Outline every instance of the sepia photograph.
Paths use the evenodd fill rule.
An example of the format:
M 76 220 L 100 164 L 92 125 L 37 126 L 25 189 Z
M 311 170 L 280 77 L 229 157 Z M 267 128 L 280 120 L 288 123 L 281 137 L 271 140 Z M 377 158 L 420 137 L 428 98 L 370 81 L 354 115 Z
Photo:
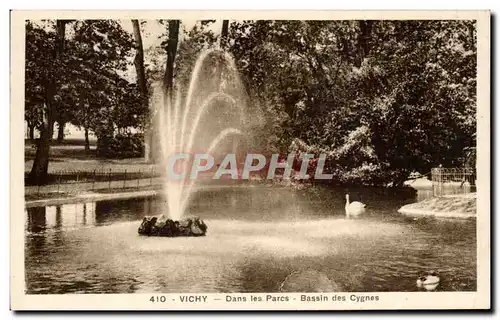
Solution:
M 12 303 L 21 309 L 40 308 L 61 309 L 70 298 L 73 308 L 86 307 L 102 308 L 108 296 L 116 297 L 109 306 L 126 309 L 141 300 L 139 308 L 226 309 L 390 309 L 489 308 L 490 166 L 489 11 L 380 12 L 303 14 L 211 13 L 13 11 L 11 25 L 12 70 L 11 87 L 17 86 L 11 103 L 12 185 L 11 231 Z M 400 303 L 391 305 L 391 294 L 399 295 Z M 116 301 L 138 295 L 140 299 Z

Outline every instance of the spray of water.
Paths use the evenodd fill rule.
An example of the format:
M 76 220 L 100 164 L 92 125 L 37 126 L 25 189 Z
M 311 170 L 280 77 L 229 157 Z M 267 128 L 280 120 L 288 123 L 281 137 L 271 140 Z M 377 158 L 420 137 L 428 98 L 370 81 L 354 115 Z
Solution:
M 221 90 L 222 85 L 218 83 L 218 89 L 208 95 L 199 103 L 194 101 L 200 90 L 205 89 L 199 85 L 204 83 L 203 74 L 203 66 L 213 57 L 222 60 L 226 67 L 227 71 L 231 73 L 227 78 L 239 81 L 234 61 L 230 54 L 219 49 L 210 49 L 201 53 L 196 62 L 191 77 L 184 104 L 182 104 L 182 93 L 178 87 L 174 100 L 172 101 L 165 96 L 165 92 L 159 83 L 154 86 L 151 100 L 152 110 L 156 110 L 154 128 L 157 133 L 161 161 L 160 165 L 164 174 L 163 194 L 167 202 L 168 216 L 174 220 L 181 219 L 188 206 L 190 197 L 195 190 L 196 180 L 171 180 L 167 174 L 167 167 L 168 159 L 175 154 L 182 153 L 192 154 L 194 143 L 204 137 L 205 133 L 200 127 L 208 113 L 217 109 L 212 108 L 217 104 L 223 104 L 225 108 L 237 111 L 242 123 L 244 118 L 244 109 L 235 97 Z M 240 128 L 230 127 L 215 128 L 218 133 L 201 151 L 198 146 L 196 151 L 211 154 L 215 153 L 221 142 L 231 136 L 243 134 Z M 190 168 L 185 160 L 181 170 L 186 173 Z

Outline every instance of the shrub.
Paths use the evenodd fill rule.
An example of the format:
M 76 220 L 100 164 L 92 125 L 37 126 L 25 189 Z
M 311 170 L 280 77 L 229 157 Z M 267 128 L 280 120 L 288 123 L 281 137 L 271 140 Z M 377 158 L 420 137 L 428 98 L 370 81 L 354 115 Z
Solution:
M 115 159 L 132 158 L 142 157 L 144 154 L 144 143 L 143 134 L 137 133 L 126 133 L 124 134 L 120 133 L 113 136 L 106 136 L 102 137 L 98 140 L 97 149 L 97 155 L 100 157 Z

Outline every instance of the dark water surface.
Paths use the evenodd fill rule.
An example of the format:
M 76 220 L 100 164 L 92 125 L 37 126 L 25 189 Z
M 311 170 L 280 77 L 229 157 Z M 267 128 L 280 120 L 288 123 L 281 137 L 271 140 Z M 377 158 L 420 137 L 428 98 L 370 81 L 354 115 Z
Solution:
M 136 231 L 143 216 L 159 214 L 165 202 L 158 197 L 31 208 L 27 209 L 25 256 L 27 292 L 31 294 L 44 293 L 90 293 L 217 292 L 278 292 L 286 279 L 297 278 L 294 289 L 303 291 L 326 290 L 363 291 L 416 291 L 416 279 L 422 273 L 435 269 L 441 276 L 440 291 L 476 291 L 476 221 L 469 220 L 414 219 L 402 216 L 396 211 L 403 205 L 429 195 L 425 192 L 418 195 L 391 193 L 381 189 L 350 190 L 351 201 L 361 201 L 368 205 L 366 215 L 358 219 L 344 219 L 345 189 L 296 191 L 284 188 L 252 187 L 235 187 L 199 191 L 194 197 L 187 215 L 196 215 L 205 220 L 209 227 L 207 236 L 198 238 L 151 238 L 139 236 Z

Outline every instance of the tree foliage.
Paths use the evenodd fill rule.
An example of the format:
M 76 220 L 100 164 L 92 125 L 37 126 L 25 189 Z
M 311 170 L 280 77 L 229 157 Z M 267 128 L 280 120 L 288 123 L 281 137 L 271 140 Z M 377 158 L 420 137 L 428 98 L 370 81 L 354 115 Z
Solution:
M 86 128 L 107 141 L 115 135 L 128 136 L 132 127 L 142 132 L 148 125 L 148 106 L 144 101 L 153 82 L 162 80 L 168 88 L 187 88 L 195 62 L 202 51 L 218 45 L 232 54 L 248 97 L 249 113 L 260 120 L 252 132 L 252 148 L 263 153 L 286 153 L 291 147 L 307 152 L 328 154 L 327 169 L 335 175 L 334 181 L 373 185 L 400 184 L 414 171 L 425 173 L 435 166 L 460 166 L 471 162 L 471 150 L 475 150 L 476 114 L 476 27 L 474 21 L 457 20 L 421 21 L 414 20 L 346 21 L 223 21 L 221 32 L 217 33 L 210 27 L 215 20 L 199 21 L 189 30 L 178 20 L 163 20 L 155 22 L 165 26 L 161 44 L 147 48 L 140 48 L 140 27 L 144 22 L 134 21 L 135 38 L 115 20 L 78 20 L 64 22 L 46 21 L 26 23 L 26 83 L 25 118 L 30 126 L 52 131 L 50 122 L 69 123 Z M 134 63 L 139 75 L 137 83 L 131 83 L 122 76 Z M 205 74 L 223 77 L 222 64 L 206 65 Z M 221 90 L 221 86 L 212 88 L 212 79 L 205 84 L 206 90 Z M 62 25 L 66 27 L 62 43 L 60 35 Z
M 57 30 L 58 22 L 50 21 L 26 21 L 26 61 L 25 110 L 26 120 L 33 122 L 40 130 L 44 115 L 50 117 L 47 127 L 52 127 L 54 122 L 64 123 L 68 122 L 94 132 L 98 138 L 114 135 L 116 131 L 127 130 L 132 127 L 140 128 L 147 109 L 141 102 L 137 85 L 128 81 L 121 75 L 128 70 L 129 59 L 133 53 L 133 37 L 115 20 L 78 20 L 65 22 L 64 39 L 64 48 L 57 57 L 54 53 L 58 51 Z M 44 181 L 39 176 L 36 180 Z M 50 133 L 48 144 L 52 136 Z
M 262 131 L 266 146 L 283 152 L 296 138 L 318 151 L 328 152 L 330 169 L 336 176 L 335 181 L 372 184 L 402 183 L 411 171 L 428 172 L 433 165 L 458 166 L 463 163 L 465 151 L 475 145 L 476 79 L 476 54 L 475 25 L 473 21 L 236 21 L 231 24 L 230 37 L 231 49 L 251 97 L 257 98 L 267 121 Z

